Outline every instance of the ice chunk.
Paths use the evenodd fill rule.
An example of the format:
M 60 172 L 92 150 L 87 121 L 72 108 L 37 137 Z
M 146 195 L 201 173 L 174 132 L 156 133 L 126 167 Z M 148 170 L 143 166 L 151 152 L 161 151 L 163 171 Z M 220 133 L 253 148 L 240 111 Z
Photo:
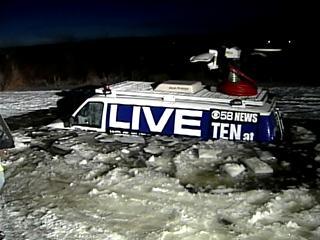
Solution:
M 130 144 L 136 143 L 139 144 L 143 144 L 145 143 L 145 139 L 141 136 L 131 135 L 111 135 L 101 134 L 94 139 L 98 140 L 99 142 L 106 143 L 118 142 Z
M 52 144 L 50 148 L 50 152 L 57 155 L 64 155 L 68 154 L 72 152 L 72 149 L 66 146 L 61 144 L 55 144 L 57 143 L 53 144 Z
M 87 165 L 88 163 L 86 159 L 82 160 L 80 163 L 79 161 L 79 165 Z
M 93 188 L 88 194 L 90 195 L 88 196 L 93 196 L 98 194 L 99 192 L 99 190 L 95 188 Z
M 106 163 L 108 164 L 113 163 L 115 162 L 115 158 L 119 156 L 119 153 L 117 152 L 111 152 L 106 154 L 100 153 L 99 153 L 95 156 L 93 158 L 92 162 L 95 163 Z
M 290 167 L 290 163 L 286 161 L 282 161 L 281 160 L 280 165 L 285 168 L 289 168 Z
M 227 188 L 223 187 L 225 188 L 219 188 L 210 190 L 210 193 L 215 194 L 224 194 L 236 192 L 238 190 L 231 188 Z
M 153 154 L 148 160 L 146 163 L 147 166 L 152 168 L 156 171 L 165 173 L 173 176 L 175 167 L 172 161 L 172 158 L 170 157 L 166 157 L 162 155 L 158 157 L 155 157 Z
M 88 147 L 86 143 L 81 143 L 83 144 L 79 144 L 72 146 L 72 150 L 73 149 L 75 154 L 82 158 L 90 160 L 93 159 L 94 155 L 95 157 L 97 153 L 95 149 L 91 148 L 92 149 L 88 148 Z
M 274 213 L 270 211 L 266 211 L 260 212 L 262 211 L 257 211 L 248 221 L 249 224 L 254 224 L 259 221 L 263 219 L 267 218 Z
M 100 142 L 103 143 L 111 143 L 116 141 L 115 135 L 99 134 L 101 135 L 98 135 L 95 139 Z
M 262 161 L 270 162 L 274 162 L 276 159 L 276 158 L 273 154 L 268 151 L 257 151 L 257 153 L 259 157 Z
M 251 190 L 253 191 L 248 191 L 246 194 L 246 201 L 249 203 L 257 206 L 262 205 L 266 203 L 272 198 L 272 194 L 270 191 L 264 190 Z
M 12 135 L 14 139 L 15 146 L 14 150 L 16 151 L 23 150 L 29 146 L 33 138 L 26 136 L 19 132 L 13 132 Z
M 221 153 L 222 150 L 218 149 L 211 148 L 213 149 L 208 149 L 200 148 L 199 151 L 199 158 L 216 158 L 219 153 Z
M 291 131 L 292 131 L 294 140 L 293 143 L 294 144 L 298 145 L 299 144 L 306 144 L 311 143 L 315 141 L 316 141 L 316 135 L 311 131 L 303 127 L 299 126 L 294 126 Z
M 223 170 L 228 173 L 231 177 L 235 177 L 239 175 L 244 171 L 246 170 L 245 167 L 241 164 L 232 163 L 228 163 L 223 166 Z
M 269 174 L 273 173 L 273 169 L 266 163 L 262 161 L 258 158 L 257 157 L 253 157 L 251 158 L 250 158 L 242 160 L 245 165 L 249 168 L 256 174 Z
M 126 155 L 130 154 L 130 150 L 129 150 L 125 148 L 124 148 L 120 151 L 124 154 L 128 154 Z
M 158 155 L 162 153 L 163 151 L 163 149 L 159 146 L 154 145 L 150 145 L 146 147 L 145 146 L 144 150 L 146 153 L 150 153 L 154 155 Z
M 145 143 L 145 139 L 141 136 L 131 135 L 121 135 L 116 137 L 117 141 L 121 142 L 122 143 L 126 143 L 131 144 L 135 143 L 139 144 L 143 144 Z

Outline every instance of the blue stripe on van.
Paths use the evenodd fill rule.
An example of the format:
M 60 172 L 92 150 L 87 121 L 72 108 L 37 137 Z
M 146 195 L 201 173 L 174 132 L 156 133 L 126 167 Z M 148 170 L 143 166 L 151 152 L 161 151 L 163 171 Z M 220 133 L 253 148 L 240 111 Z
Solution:
M 134 105 L 115 104 L 108 104 L 106 124 L 107 130 L 115 131 L 134 132 L 149 134 L 176 135 L 182 135 L 195 136 L 199 133 L 201 139 L 206 140 L 212 139 L 216 135 L 216 139 L 223 138 L 223 139 L 249 141 L 269 142 L 274 140 L 275 136 L 275 121 L 273 113 L 268 116 L 259 116 L 257 122 L 222 121 L 218 120 L 212 120 L 211 111 L 193 110 L 189 109 L 177 109 L 162 107 L 142 106 L 135 106 L 136 108 L 140 108 L 140 114 L 138 114 L 136 119 L 133 119 L 133 111 Z M 158 125 L 160 120 L 163 116 L 165 111 L 170 112 L 170 116 L 166 118 L 164 126 L 161 132 L 154 131 L 149 124 L 151 120 L 153 124 Z M 110 121 L 111 117 L 117 122 L 123 123 L 130 128 L 113 127 Z M 142 108 L 145 107 L 149 109 L 152 117 L 148 124 L 146 114 Z M 182 112 L 186 110 L 186 115 L 182 116 L 182 122 L 177 122 L 178 120 L 177 114 Z M 117 112 L 114 109 L 113 116 L 110 115 L 111 107 L 113 105 L 117 105 Z M 132 121 L 138 121 L 138 130 L 133 129 Z

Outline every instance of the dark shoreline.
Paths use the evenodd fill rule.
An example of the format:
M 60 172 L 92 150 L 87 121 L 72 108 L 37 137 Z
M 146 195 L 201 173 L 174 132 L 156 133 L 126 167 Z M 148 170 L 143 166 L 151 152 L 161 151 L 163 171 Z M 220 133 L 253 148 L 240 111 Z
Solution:
M 139 81 L 161 81 L 170 79 L 193 80 L 215 83 L 217 73 L 210 72 L 205 64 L 193 64 L 188 61 L 191 56 L 207 52 L 211 48 L 223 50 L 223 46 L 228 47 L 238 46 L 243 50 L 241 68 L 246 74 L 256 79 L 259 84 L 275 86 L 288 85 L 302 85 L 319 86 L 320 82 L 313 75 L 311 66 L 312 62 L 308 60 L 308 53 L 303 42 L 295 41 L 289 46 L 287 40 L 274 40 L 278 45 L 284 48 L 282 52 L 269 54 L 268 59 L 258 55 L 250 55 L 250 51 L 254 48 L 263 46 L 265 40 L 256 39 L 248 40 L 223 40 L 214 36 L 173 36 L 169 37 L 129 38 L 120 38 L 61 43 L 33 46 L 25 46 L 0 49 L 0 90 L 46 90 L 72 88 L 92 84 L 112 83 L 126 80 Z M 220 67 L 224 63 L 220 61 Z

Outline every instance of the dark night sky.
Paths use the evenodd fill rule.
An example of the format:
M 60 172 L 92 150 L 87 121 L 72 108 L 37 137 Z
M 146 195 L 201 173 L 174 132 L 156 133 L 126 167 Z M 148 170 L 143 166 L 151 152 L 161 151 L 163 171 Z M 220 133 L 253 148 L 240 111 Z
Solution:
M 147 1 L 101 1 L 95 0 L 81 1 L 69 0 L 62 1 L 12 0 L 0 1 L 0 46 L 36 45 L 37 44 L 57 42 L 68 40 L 80 40 L 111 37 L 152 36 L 209 34 L 216 35 L 230 34 L 236 38 L 240 37 L 244 38 L 252 36 L 267 38 L 278 37 L 289 39 L 295 38 L 298 33 L 296 13 L 299 6 L 286 5 L 284 1 L 278 0 L 240 0 L 182 1 L 153 0 Z

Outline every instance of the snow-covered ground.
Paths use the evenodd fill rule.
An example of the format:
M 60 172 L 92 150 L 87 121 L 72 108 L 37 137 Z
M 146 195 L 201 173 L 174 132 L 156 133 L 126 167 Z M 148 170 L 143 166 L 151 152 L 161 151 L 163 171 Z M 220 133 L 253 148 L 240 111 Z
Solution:
M 33 111 L 43 109 L 47 109 L 51 107 L 56 107 L 56 102 L 60 97 L 56 95 L 57 91 L 10 91 L 6 92 L 0 92 L 0 113 L 4 119 L 11 116 L 19 115 Z
M 20 129 L 13 132 L 17 147 L 2 155 L 2 162 L 6 168 L 6 182 L 1 195 L 0 229 L 6 234 L 7 239 L 166 239 L 320 239 L 320 145 L 317 125 L 307 120 L 319 120 L 320 100 L 320 88 L 277 88 L 271 89 L 279 98 L 279 105 L 290 125 L 286 127 L 291 139 L 282 143 L 265 145 L 250 143 L 239 143 L 223 141 L 200 141 L 194 138 L 179 138 L 159 136 L 142 137 L 138 136 L 125 136 L 50 129 L 46 127 Z M 18 114 L 54 106 L 57 99 L 54 92 L 25 92 L 21 94 L 0 93 L 1 107 L 1 114 L 7 117 L 17 114 L 9 105 L 19 106 Z M 26 99 L 34 99 L 26 104 Z

